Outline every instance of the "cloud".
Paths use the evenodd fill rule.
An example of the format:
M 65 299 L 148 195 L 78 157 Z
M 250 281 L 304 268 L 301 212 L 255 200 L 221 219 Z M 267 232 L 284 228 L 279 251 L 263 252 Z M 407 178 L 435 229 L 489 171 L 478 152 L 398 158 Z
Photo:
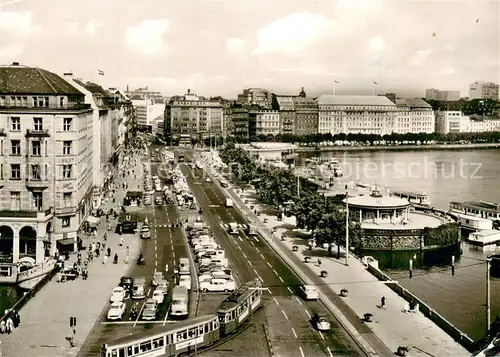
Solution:
M 91 21 L 87 21 L 84 25 L 83 30 L 84 33 L 90 36 L 93 36 L 97 34 L 98 30 L 104 26 L 105 25 L 100 22 L 99 22 L 96 20 L 89 20 Z
M 302 13 L 294 13 L 271 23 L 267 26 L 259 30 L 257 35 L 258 39 L 257 45 L 253 52 L 255 55 L 278 53 L 283 53 L 289 55 L 295 55 L 307 48 L 312 44 L 322 38 L 333 33 L 337 33 L 341 30 L 339 25 L 333 21 L 320 14 Z
M 141 55 L 148 56 L 154 55 L 163 52 L 165 46 L 163 41 L 163 37 L 170 27 L 170 22 L 166 19 L 153 19 L 149 20 L 145 20 L 137 25 L 129 27 L 126 30 L 124 38 L 125 46 Z
M 240 56 L 244 54 L 245 54 L 247 46 L 246 41 L 240 38 L 229 38 L 226 42 L 226 48 L 229 53 L 230 54 L 234 56 Z
M 34 25 L 32 20 L 34 15 L 30 12 L 6 12 L 2 11 L 0 14 L 0 28 L 1 30 L 10 32 L 18 36 L 22 37 L 26 37 L 34 35 L 39 34 L 42 28 Z
M 414 67 L 419 67 L 423 65 L 425 61 L 429 58 L 432 52 L 429 48 L 424 50 L 419 50 L 414 53 L 410 58 L 408 61 L 408 65 Z
M 5 58 L 11 59 L 16 58 L 22 54 L 23 52 L 23 48 L 21 45 L 17 44 L 13 44 L 3 45 L 4 44 L 0 45 L 0 59 L 7 59 Z
M 373 51 L 382 51 L 386 48 L 386 44 L 384 38 L 380 36 L 375 36 L 377 37 L 371 37 L 369 40 L 369 49 Z
M 86 22 L 79 22 L 71 21 L 65 23 L 65 33 L 72 35 L 84 35 L 92 37 L 98 34 L 99 30 L 104 26 L 104 24 L 96 20 L 93 19 Z

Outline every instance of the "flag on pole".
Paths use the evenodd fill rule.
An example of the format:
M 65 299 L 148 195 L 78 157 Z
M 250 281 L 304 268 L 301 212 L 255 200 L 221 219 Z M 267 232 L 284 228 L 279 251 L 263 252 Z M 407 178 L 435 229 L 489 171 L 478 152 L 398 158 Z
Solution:
M 100 70 L 98 70 L 98 74 L 100 75 L 104 75 L 104 71 Z
M 379 83 L 375 81 L 373 83 L 374 85 L 378 85 Z
M 334 83 L 339 84 L 337 83 L 341 83 L 339 81 L 335 80 L 334 79 Z

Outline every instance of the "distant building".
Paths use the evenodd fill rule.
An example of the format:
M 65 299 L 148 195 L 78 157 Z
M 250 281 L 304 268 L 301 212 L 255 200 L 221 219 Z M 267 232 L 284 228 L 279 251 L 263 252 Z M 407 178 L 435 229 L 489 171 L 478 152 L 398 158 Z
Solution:
M 460 91 L 452 90 L 441 90 L 432 88 L 426 90 L 426 100 L 448 101 L 458 101 L 460 98 Z
M 223 133 L 223 108 L 220 102 L 216 100 L 211 100 L 199 97 L 188 89 L 187 93 L 181 97 L 177 96 L 170 99 L 170 101 L 166 104 L 164 114 L 164 120 L 165 134 L 173 139 L 178 139 L 182 136 L 190 136 L 194 139 L 202 139 L 207 138 L 211 135 L 220 137 Z
M 387 93 L 383 94 L 378 94 L 378 96 L 384 96 L 386 97 L 394 103 L 395 103 L 397 96 L 397 94 L 395 93 Z
M 435 130 L 435 115 L 431 105 L 419 98 L 415 98 L 411 99 L 395 99 L 395 103 L 398 109 L 397 121 L 396 123 L 394 132 L 403 134 L 406 133 L 433 133 Z
M 294 126 L 296 114 L 294 104 L 293 96 L 275 96 L 278 103 L 279 111 L 279 134 L 291 134 L 295 133 Z
M 309 135 L 318 133 L 318 113 L 319 113 L 317 101 L 312 98 L 308 98 L 300 95 L 293 98 L 294 102 L 295 113 L 294 134 L 302 136 L 303 135 Z
M 238 95 L 237 101 L 242 104 L 258 105 L 266 108 L 270 108 L 271 98 L 271 93 L 267 90 L 259 88 L 247 88 L 249 89 L 244 89 L 242 93 Z
M 135 109 L 136 113 L 136 122 L 138 130 L 147 132 L 151 133 L 153 129 L 153 120 L 160 115 L 164 114 L 165 108 L 165 104 L 161 104 L 155 103 L 153 99 L 132 99 L 131 102 Z
M 230 113 L 229 115 L 230 119 L 229 119 L 232 130 L 232 136 L 237 137 L 235 138 L 249 139 L 249 123 L 250 119 L 249 112 L 249 108 L 240 104 L 233 104 L 229 109 Z
M 469 85 L 469 100 L 478 99 L 490 99 L 495 101 L 499 100 L 499 85 L 492 82 L 487 82 L 477 81 Z
M 44 69 L 28 67 L 14 63 L 10 66 L 0 66 L 0 146 L 3 151 L 0 156 L 0 280 L 15 282 L 18 264 L 21 260 L 28 264 L 43 262 L 46 256 L 54 255 L 57 248 L 61 251 L 74 249 L 78 232 L 92 209 L 93 179 L 93 157 L 94 139 L 92 107 L 85 103 L 85 94 L 59 76 Z
M 469 117 L 464 115 L 461 111 L 436 111 L 436 121 L 435 132 L 443 134 L 454 133 L 469 132 Z
M 263 135 L 265 136 L 270 135 L 278 135 L 280 128 L 280 118 L 279 111 L 275 110 L 265 109 L 251 109 L 249 112 L 249 138 L 256 136 Z
M 155 103 L 160 104 L 165 102 L 165 98 L 162 96 L 161 92 L 148 90 L 148 87 L 141 88 L 134 90 L 129 90 L 127 85 L 127 89 L 125 93 L 126 94 L 128 98 L 137 100 L 144 99 L 150 99 Z
M 255 142 L 248 144 L 241 144 L 237 146 L 241 148 L 247 152 L 252 159 L 264 161 L 287 161 L 287 159 L 294 156 L 297 146 L 293 144 L 284 143 L 268 142 Z
M 490 132 L 495 131 L 500 132 L 500 118 L 496 117 L 485 116 L 477 115 L 471 115 L 469 122 L 469 127 L 468 132 Z
M 374 96 L 322 95 L 317 99 L 319 112 L 318 121 L 318 132 L 324 134 L 330 133 L 333 135 L 342 133 L 347 134 L 353 133 L 385 135 L 394 132 L 398 114 L 396 105 L 384 96 Z

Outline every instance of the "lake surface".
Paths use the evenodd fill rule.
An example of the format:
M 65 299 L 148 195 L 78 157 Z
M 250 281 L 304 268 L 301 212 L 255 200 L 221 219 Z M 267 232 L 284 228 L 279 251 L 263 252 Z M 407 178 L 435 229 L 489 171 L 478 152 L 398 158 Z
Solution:
M 472 150 L 458 151 L 454 150 L 418 151 L 336 152 L 321 153 L 321 157 L 333 157 L 339 160 L 343 168 L 346 181 L 355 181 L 415 192 L 427 193 L 433 206 L 442 210 L 448 210 L 449 202 L 470 200 L 500 203 L 500 149 Z M 425 269 L 415 269 L 410 282 L 408 270 L 392 270 L 387 271 L 392 277 L 433 307 L 438 312 L 474 339 L 481 338 L 486 330 L 485 302 L 486 298 L 486 255 L 468 245 L 462 244 L 463 255 L 456 260 L 456 273 L 453 277 L 448 266 L 436 266 Z M 500 312 L 500 280 L 491 279 L 492 322 Z

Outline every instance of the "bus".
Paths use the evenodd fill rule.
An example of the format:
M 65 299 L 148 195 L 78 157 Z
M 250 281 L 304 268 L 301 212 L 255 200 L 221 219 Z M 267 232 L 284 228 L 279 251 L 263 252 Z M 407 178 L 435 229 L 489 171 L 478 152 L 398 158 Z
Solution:
M 154 357 L 164 356 L 167 357 L 176 357 L 180 354 L 193 351 L 207 347 L 213 344 L 220 338 L 219 329 L 219 322 L 216 315 L 206 315 L 175 323 L 164 326 L 158 325 L 137 333 L 119 338 L 101 346 L 101 357 L 129 357 L 133 356 Z
M 185 287 L 177 286 L 173 288 L 172 295 L 172 300 L 170 308 L 170 316 L 177 318 L 183 318 L 187 317 L 189 312 L 188 308 L 189 298 L 188 290 Z

